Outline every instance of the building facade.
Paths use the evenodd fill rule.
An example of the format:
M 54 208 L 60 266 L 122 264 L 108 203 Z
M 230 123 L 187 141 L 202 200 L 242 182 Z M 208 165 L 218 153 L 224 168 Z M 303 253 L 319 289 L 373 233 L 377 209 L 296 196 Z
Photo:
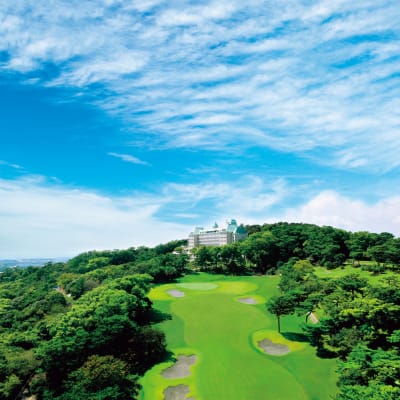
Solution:
M 194 231 L 189 234 L 188 246 L 189 250 L 201 246 L 220 246 L 246 239 L 247 235 L 246 229 L 242 225 L 238 226 L 236 220 L 232 219 L 229 223 L 228 220 L 226 227 L 219 227 L 216 222 L 213 227 L 208 229 L 204 229 L 203 227 L 196 227 Z

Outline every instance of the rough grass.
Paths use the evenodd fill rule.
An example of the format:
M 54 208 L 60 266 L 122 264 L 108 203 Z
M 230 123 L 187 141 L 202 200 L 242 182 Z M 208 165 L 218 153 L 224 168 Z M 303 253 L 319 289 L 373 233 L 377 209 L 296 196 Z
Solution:
M 307 342 L 297 341 L 301 337 L 299 328 L 300 318 L 292 316 L 282 318 L 282 335 L 276 334 L 276 318 L 266 312 L 264 303 L 253 305 L 240 303 L 237 299 L 241 297 L 251 297 L 264 300 L 277 293 L 278 277 L 230 277 L 202 274 L 184 277 L 177 285 L 172 284 L 159 286 L 151 291 L 150 295 L 156 308 L 162 312 L 172 314 L 173 319 L 162 322 L 159 326 L 166 334 L 169 350 L 176 356 L 180 354 L 197 356 L 197 362 L 191 367 L 191 375 L 185 378 L 169 379 L 162 377 L 161 372 L 173 364 L 173 360 L 157 365 L 140 380 L 143 386 L 141 400 L 164 400 L 164 391 L 168 386 L 187 385 L 190 389 L 187 398 L 193 397 L 197 400 L 242 400 L 246 399 L 297 400 L 330 399 L 336 392 L 335 360 L 318 359 L 315 354 L 315 350 Z M 278 357 L 265 354 L 255 345 L 258 339 L 269 339 L 274 342 L 288 345 L 291 350 L 290 354 Z M 185 297 L 174 298 L 165 292 L 172 289 L 177 289 L 185 292 Z
M 334 269 L 328 269 L 319 266 L 315 268 L 314 272 L 318 277 L 323 278 L 332 278 L 336 279 L 351 274 L 358 274 L 360 277 L 365 278 L 372 284 L 377 283 L 385 277 L 398 276 L 398 274 L 391 271 L 387 271 L 383 273 L 379 274 L 374 274 L 371 272 L 364 270 L 360 267 L 354 267 L 348 264 L 344 266 Z M 362 263 L 368 263 L 366 260 L 365 262 Z

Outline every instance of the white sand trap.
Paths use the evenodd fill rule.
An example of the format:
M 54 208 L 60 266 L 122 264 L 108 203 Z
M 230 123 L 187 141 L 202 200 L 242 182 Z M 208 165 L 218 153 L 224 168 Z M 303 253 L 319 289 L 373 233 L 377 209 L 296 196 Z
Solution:
M 247 297 L 245 298 L 239 298 L 238 301 L 245 304 L 258 304 L 257 300 L 251 297 Z
M 179 384 L 181 385 L 167 387 L 164 391 L 164 400 L 195 400 L 193 397 L 189 398 L 186 397 L 187 393 L 190 391 L 188 386 L 187 385 Z
M 263 349 L 265 353 L 272 355 L 283 355 L 287 354 L 291 351 L 290 350 L 288 346 L 282 344 L 274 343 L 268 339 L 264 339 L 264 340 L 258 342 L 258 346 Z
M 190 366 L 194 365 L 197 360 L 197 356 L 193 355 L 187 356 L 182 355 L 178 355 L 176 363 L 172 366 L 168 368 L 161 372 L 161 375 L 165 378 L 182 378 L 190 376 L 191 372 L 190 371 Z
M 173 297 L 180 298 L 184 297 L 185 295 L 185 293 L 181 291 L 177 290 L 173 289 L 175 290 L 168 290 L 167 293 Z

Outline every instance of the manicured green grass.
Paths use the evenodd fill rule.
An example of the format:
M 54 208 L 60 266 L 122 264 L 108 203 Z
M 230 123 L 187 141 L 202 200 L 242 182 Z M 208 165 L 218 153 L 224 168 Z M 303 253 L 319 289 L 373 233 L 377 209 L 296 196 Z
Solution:
M 319 359 L 315 354 L 315 350 L 308 343 L 288 341 L 289 333 L 299 333 L 300 318 L 293 316 L 282 318 L 282 326 L 283 336 L 276 333 L 276 318 L 268 313 L 264 304 L 246 304 L 238 302 L 239 298 L 254 296 L 258 302 L 277 293 L 278 277 L 233 277 L 199 274 L 185 277 L 177 284 L 162 285 L 153 289 L 150 294 L 156 308 L 172 315 L 172 319 L 162 322 L 159 327 L 165 332 L 169 349 L 176 356 L 180 354 L 188 355 L 193 354 L 198 356 L 196 364 L 191 367 L 191 376 L 177 379 L 169 379 L 161 377 L 161 371 L 170 366 L 172 362 L 157 365 L 140 380 L 143 386 L 141 400 L 162 400 L 164 388 L 181 384 L 188 385 L 191 391 L 187 397 L 194 396 L 196 400 L 288 400 L 329 400 L 336 392 L 335 360 Z M 265 338 L 288 345 L 292 350 L 288 355 L 274 356 L 265 354 L 257 348 L 257 342 Z M 175 298 L 166 292 L 173 289 L 185 292 L 185 297 Z

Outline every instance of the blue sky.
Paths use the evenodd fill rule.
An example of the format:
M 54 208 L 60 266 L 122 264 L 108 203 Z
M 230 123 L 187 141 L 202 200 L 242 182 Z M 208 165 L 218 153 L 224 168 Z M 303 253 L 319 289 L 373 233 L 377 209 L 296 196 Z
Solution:
M 70 256 L 86 250 L 151 245 L 186 236 L 193 227 L 233 218 L 244 223 L 262 223 L 282 220 L 327 224 L 350 230 L 390 231 L 400 236 L 400 30 L 398 26 L 400 11 L 397 1 L 289 1 L 216 1 L 154 0 L 60 1 L 20 1 L 16 2 L 0 1 L 0 258 Z

